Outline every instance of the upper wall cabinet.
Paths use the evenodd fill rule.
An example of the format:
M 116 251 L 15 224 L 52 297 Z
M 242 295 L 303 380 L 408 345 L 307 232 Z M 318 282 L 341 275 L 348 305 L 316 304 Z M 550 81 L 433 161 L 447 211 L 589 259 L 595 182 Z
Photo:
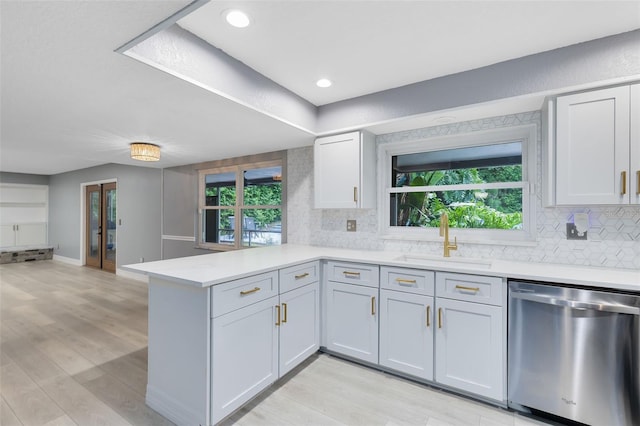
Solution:
M 628 85 L 557 97 L 556 104 L 555 167 L 555 205 L 593 205 L 636 204 L 640 202 L 640 84 Z M 553 165 L 553 157 L 548 159 Z
M 376 173 L 375 141 L 373 134 L 362 131 L 345 134 L 318 138 L 314 145 L 314 188 L 314 208 L 374 208 L 376 200 Z

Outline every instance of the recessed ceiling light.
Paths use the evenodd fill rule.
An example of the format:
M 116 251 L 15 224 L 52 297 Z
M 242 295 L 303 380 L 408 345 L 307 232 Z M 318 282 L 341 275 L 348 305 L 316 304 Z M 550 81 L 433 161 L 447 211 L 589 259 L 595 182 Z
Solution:
M 316 84 L 318 87 L 325 88 L 329 87 L 333 84 L 332 83 L 329 79 L 324 78 L 317 80 Z
M 225 11 L 225 18 L 228 23 L 233 26 L 237 28 L 244 28 L 250 25 L 250 21 L 249 16 L 245 13 L 239 10 L 234 9 L 232 10 Z

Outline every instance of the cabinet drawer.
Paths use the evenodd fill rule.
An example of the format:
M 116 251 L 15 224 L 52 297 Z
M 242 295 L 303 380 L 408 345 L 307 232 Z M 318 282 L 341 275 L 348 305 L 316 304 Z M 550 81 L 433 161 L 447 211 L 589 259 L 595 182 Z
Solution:
M 221 315 L 268 298 L 274 296 L 278 296 L 278 271 L 271 272 L 245 278 L 224 283 L 213 286 L 211 294 L 212 317 L 217 317 Z
M 315 261 L 281 269 L 279 272 L 279 283 L 280 293 L 282 293 L 301 287 L 319 280 L 319 262 Z
M 386 267 L 384 265 L 380 270 L 380 286 L 382 288 L 426 295 L 434 295 L 435 277 L 435 273 L 431 271 L 403 268 Z
M 375 265 L 335 262 L 331 261 L 327 263 L 327 270 L 328 280 L 337 282 L 350 283 L 373 287 L 379 287 L 379 267 Z
M 453 299 L 493 305 L 501 306 L 503 302 L 502 298 L 504 287 L 502 278 L 452 273 L 437 272 L 436 275 L 436 296 Z

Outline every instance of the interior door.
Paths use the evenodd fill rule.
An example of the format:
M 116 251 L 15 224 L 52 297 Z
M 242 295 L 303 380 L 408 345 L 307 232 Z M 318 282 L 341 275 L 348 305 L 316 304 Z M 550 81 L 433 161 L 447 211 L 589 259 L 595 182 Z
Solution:
M 116 265 L 116 197 L 117 191 L 115 182 L 99 185 L 88 185 L 85 192 L 86 212 L 86 240 L 85 244 L 86 256 L 86 265 L 106 270 L 115 273 Z

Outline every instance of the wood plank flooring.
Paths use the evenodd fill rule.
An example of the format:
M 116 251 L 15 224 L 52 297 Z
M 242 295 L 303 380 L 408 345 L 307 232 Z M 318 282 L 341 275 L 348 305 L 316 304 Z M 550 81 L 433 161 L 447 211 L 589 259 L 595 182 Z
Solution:
M 147 288 L 145 284 L 102 271 L 50 261 L 0 265 L 0 425 L 37 426 L 148 425 L 173 425 L 144 403 L 147 362 Z M 269 390 L 224 421 L 222 425 L 327 425 L 530 426 L 543 424 L 507 411 L 458 397 L 323 354 L 314 356 Z

